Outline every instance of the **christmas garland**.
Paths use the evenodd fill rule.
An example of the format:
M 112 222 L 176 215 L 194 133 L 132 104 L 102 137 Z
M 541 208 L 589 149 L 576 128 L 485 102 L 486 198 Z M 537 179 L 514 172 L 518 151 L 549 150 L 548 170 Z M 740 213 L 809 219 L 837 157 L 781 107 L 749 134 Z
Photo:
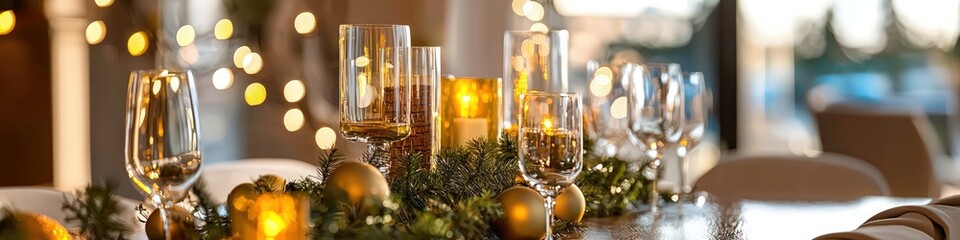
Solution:
M 442 149 L 435 157 L 435 168 L 423 169 L 423 157 L 417 154 L 407 154 L 399 157 L 387 184 L 389 188 L 389 197 L 367 197 L 355 202 L 343 200 L 345 193 L 327 186 L 340 165 L 346 163 L 342 154 L 336 149 L 320 152 L 317 161 L 317 175 L 287 182 L 274 176 L 262 177 L 253 184 L 253 194 L 288 194 L 307 197 L 309 204 L 309 222 L 311 238 L 318 239 L 496 239 L 502 230 L 495 227 L 505 211 L 497 196 L 514 186 L 523 185 L 517 167 L 517 145 L 514 137 L 505 135 L 498 140 L 479 139 L 457 148 Z M 588 141 L 585 145 L 584 169 L 576 183 L 583 194 L 586 207 L 584 215 L 590 217 L 614 216 L 627 212 L 648 193 L 649 183 L 630 163 L 613 158 L 599 157 L 591 154 L 592 144 Z M 111 188 L 107 185 L 89 187 L 77 193 L 79 198 L 63 206 L 71 220 L 80 222 L 81 230 L 78 234 L 94 239 L 115 238 L 127 230 L 109 217 L 117 212 Z M 187 218 L 181 227 L 189 230 L 184 235 L 191 239 L 221 239 L 229 237 L 235 228 L 229 214 L 230 202 L 223 204 L 213 203 L 201 180 L 193 189 L 187 203 L 196 219 Z M 579 225 L 578 220 L 555 220 L 554 233 L 560 235 L 575 231 Z M 140 208 L 141 213 L 147 216 L 146 211 Z

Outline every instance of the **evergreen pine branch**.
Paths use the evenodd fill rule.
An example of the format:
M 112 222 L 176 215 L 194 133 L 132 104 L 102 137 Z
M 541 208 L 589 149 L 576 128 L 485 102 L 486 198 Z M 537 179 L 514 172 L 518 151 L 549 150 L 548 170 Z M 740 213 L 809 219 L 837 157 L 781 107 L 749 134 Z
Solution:
M 207 190 L 205 181 L 200 178 L 191 190 L 195 197 L 197 206 L 194 210 L 193 215 L 198 216 L 203 223 L 197 226 L 197 231 L 202 239 L 222 239 L 229 235 L 231 231 L 231 221 L 229 216 L 223 215 L 218 210 L 222 206 L 212 201 L 212 196 Z
M 92 185 L 88 185 L 84 190 L 75 192 L 77 198 L 71 198 L 64 195 L 64 203 L 62 208 L 67 214 L 66 222 L 80 221 L 80 235 L 90 239 L 116 239 L 121 237 L 128 230 L 125 225 L 118 221 L 113 216 L 119 212 L 118 202 L 113 195 L 113 184 L 107 181 L 103 186 Z
M 344 159 L 344 157 L 340 150 L 335 148 L 330 149 L 332 150 L 321 150 L 318 155 L 317 162 L 318 167 L 317 172 L 319 177 L 321 181 L 325 181 L 330 174 Z

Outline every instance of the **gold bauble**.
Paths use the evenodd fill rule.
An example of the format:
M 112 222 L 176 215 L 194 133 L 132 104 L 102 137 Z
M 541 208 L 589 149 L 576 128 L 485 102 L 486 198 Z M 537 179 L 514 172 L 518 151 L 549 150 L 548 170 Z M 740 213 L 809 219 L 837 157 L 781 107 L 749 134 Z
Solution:
M 24 239 L 53 240 L 57 240 L 72 239 L 72 238 L 68 231 L 57 221 L 46 216 L 39 214 L 27 212 L 16 212 L 14 217 L 20 222 L 20 224 Z
M 227 201 L 229 208 L 228 207 L 229 214 L 233 215 L 234 212 L 242 212 L 249 208 L 254 202 L 258 197 L 260 193 L 256 188 L 254 184 L 248 183 L 244 183 L 237 186 L 229 193 Z
M 557 197 L 554 213 L 557 218 L 562 220 L 571 221 L 575 223 L 579 223 L 584 215 L 586 208 L 584 195 L 580 189 L 575 185 L 572 185 L 566 189 Z
M 262 192 L 284 192 L 286 183 L 285 179 L 279 176 L 268 174 L 259 177 L 255 182 L 255 186 Z
M 349 201 L 352 205 L 359 205 L 366 197 L 373 197 L 379 199 L 386 199 L 390 194 L 387 182 L 382 174 L 374 167 L 364 162 L 342 162 L 326 179 L 324 192 L 327 196 L 331 196 L 336 199 Z
M 493 225 L 498 236 L 502 239 L 540 239 L 544 237 L 546 233 L 546 213 L 544 205 L 544 200 L 538 192 L 530 188 L 521 186 L 515 186 L 504 191 L 496 198 L 503 210 L 503 215 Z
M 175 205 L 168 214 L 170 220 L 169 225 L 170 235 L 172 240 L 190 239 L 188 235 L 194 232 L 193 218 L 190 212 L 183 208 Z M 159 210 L 154 210 L 148 218 L 145 227 L 147 238 L 153 240 L 164 240 L 163 229 L 163 224 Z
M 244 239 L 239 236 L 255 236 L 255 221 L 248 219 L 248 210 L 257 203 L 256 202 L 260 195 L 260 191 L 256 189 L 255 185 L 251 183 L 244 183 L 235 187 L 230 193 L 227 200 L 228 214 L 232 220 L 231 224 L 232 236 L 236 237 L 236 239 Z

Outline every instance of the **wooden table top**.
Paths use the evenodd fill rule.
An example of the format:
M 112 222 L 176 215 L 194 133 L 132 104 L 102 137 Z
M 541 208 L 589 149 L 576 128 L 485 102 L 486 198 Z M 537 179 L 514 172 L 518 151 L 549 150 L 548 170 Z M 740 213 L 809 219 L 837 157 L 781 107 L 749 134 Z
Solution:
M 930 199 L 918 198 L 866 197 L 855 201 L 841 202 L 781 202 L 743 201 L 728 208 L 702 201 L 697 204 L 684 204 L 682 208 L 679 204 L 665 205 L 659 215 L 642 212 L 633 213 L 622 216 L 602 218 L 589 218 L 584 220 L 584 227 L 571 234 L 565 235 L 562 239 L 810 239 L 828 233 L 853 230 L 872 216 L 884 210 L 901 205 L 920 205 L 928 203 Z

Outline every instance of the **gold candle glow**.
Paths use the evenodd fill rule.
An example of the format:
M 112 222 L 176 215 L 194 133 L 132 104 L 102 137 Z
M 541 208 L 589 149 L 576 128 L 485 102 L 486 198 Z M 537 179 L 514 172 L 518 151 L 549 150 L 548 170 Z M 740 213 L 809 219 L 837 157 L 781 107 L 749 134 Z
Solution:
M 501 93 L 502 83 L 501 79 L 497 78 L 450 77 L 442 79 L 441 110 L 440 116 L 441 122 L 441 147 L 456 147 L 466 143 L 475 138 L 498 138 L 502 130 L 500 123 L 504 117 L 501 107 L 502 97 Z
M 308 233 L 309 211 L 310 200 L 306 195 L 291 193 L 263 193 L 245 210 L 235 216 L 231 215 L 235 239 L 276 240 L 297 239 L 305 239 Z

